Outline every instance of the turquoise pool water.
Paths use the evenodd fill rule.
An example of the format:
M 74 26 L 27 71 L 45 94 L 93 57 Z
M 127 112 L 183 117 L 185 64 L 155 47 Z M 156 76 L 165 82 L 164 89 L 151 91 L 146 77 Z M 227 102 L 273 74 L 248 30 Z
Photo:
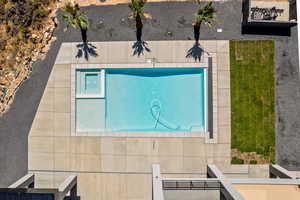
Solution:
M 82 132 L 88 132 L 103 131 L 105 126 L 105 119 L 103 116 L 103 112 L 105 109 L 105 104 L 103 100 L 95 98 L 77 98 L 76 101 L 77 106 L 76 107 L 76 125 L 77 131 Z
M 105 69 L 105 93 L 104 98 L 76 98 L 76 124 L 78 131 L 200 131 L 204 130 L 205 122 L 205 98 L 204 68 L 132 68 L 128 69 Z M 100 84 L 101 84 L 99 72 L 98 70 L 87 73 L 89 71 L 80 71 L 76 79 L 76 93 L 79 97 L 81 93 L 96 95 L 101 89 Z
M 100 71 L 99 69 L 81 69 L 76 71 L 76 78 L 77 76 L 76 83 L 76 88 L 77 92 L 75 93 L 78 95 L 85 95 L 98 94 L 101 92 L 100 85 L 100 81 L 99 77 Z

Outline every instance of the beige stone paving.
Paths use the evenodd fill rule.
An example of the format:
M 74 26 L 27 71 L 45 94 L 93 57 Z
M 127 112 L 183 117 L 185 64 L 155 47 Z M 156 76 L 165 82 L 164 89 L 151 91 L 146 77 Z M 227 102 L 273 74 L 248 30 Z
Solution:
M 204 138 L 171 138 L 115 138 L 99 137 L 63 137 L 59 136 L 51 137 L 31 136 L 29 139 L 29 170 L 63 170 L 101 172 L 143 172 L 147 173 L 151 172 L 151 163 L 161 163 L 162 172 L 182 173 L 197 172 L 204 172 L 209 159 L 213 159 L 212 163 L 229 164 L 230 158 L 230 144 L 205 144 Z M 131 140 L 136 140 L 134 144 Z M 40 162 L 45 159 L 46 161 Z
M 229 41 L 201 41 L 202 47 L 209 53 L 213 60 L 213 86 L 214 140 L 209 140 L 200 134 L 192 137 L 185 136 L 181 137 L 159 137 L 162 133 L 154 137 L 135 137 L 121 136 L 116 133 L 116 137 L 94 136 L 71 136 L 71 125 L 71 85 L 72 81 L 71 74 L 71 64 L 107 64 L 117 67 L 119 63 L 130 63 L 128 67 L 134 66 L 139 67 L 145 64 L 147 58 L 155 58 L 159 67 L 169 67 L 171 63 L 180 67 L 193 65 L 196 61 L 191 58 L 186 58 L 186 53 L 193 45 L 193 41 L 148 41 L 149 46 L 152 52 L 138 57 L 132 56 L 132 42 L 105 42 L 93 43 L 101 53 L 98 57 L 90 59 L 87 63 L 85 59 L 76 59 L 76 43 L 63 43 L 59 52 L 42 98 L 29 135 L 29 145 L 28 166 L 30 171 L 47 170 L 47 173 L 37 173 L 42 186 L 54 186 L 67 175 L 73 173 L 77 174 L 79 178 L 79 190 L 83 200 L 88 199 L 99 199 L 100 195 L 104 199 L 151 199 L 151 193 L 151 164 L 160 163 L 162 173 L 188 174 L 192 176 L 206 173 L 206 164 L 215 164 L 222 170 L 231 171 L 230 160 L 230 94 L 229 57 Z M 208 55 L 204 55 L 197 65 L 207 67 Z

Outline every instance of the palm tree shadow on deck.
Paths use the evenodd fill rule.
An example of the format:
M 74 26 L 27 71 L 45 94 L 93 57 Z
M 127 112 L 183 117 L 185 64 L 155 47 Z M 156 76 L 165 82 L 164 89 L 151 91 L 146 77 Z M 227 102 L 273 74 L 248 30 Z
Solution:
M 198 41 L 196 41 L 193 46 L 193 47 L 189 49 L 187 53 L 186 58 L 192 58 L 190 57 L 194 58 L 195 61 L 199 61 L 200 63 L 203 54 L 206 53 L 209 55 L 209 53 L 204 50 L 201 46 Z
M 135 42 L 132 47 L 133 51 L 133 56 L 137 55 L 138 57 L 142 54 L 144 54 L 144 51 L 149 52 L 151 52 L 150 48 L 148 48 L 148 43 L 145 41 L 140 40 L 139 42 L 139 40 Z
M 89 60 L 89 58 L 90 56 L 95 57 L 99 56 L 98 55 L 98 53 L 96 51 L 97 47 L 92 44 L 87 42 L 83 42 L 83 43 L 77 45 L 76 47 L 78 48 L 78 52 L 77 53 L 76 58 L 79 58 L 84 57 L 86 59 L 84 60 Z

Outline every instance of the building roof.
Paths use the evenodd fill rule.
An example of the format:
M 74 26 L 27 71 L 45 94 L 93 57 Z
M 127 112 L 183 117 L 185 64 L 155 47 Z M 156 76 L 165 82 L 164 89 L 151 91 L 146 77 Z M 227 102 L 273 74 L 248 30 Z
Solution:
M 281 185 L 261 184 L 233 184 L 234 186 L 238 191 L 244 198 L 246 200 L 280 200 L 284 199 L 288 197 L 289 200 L 294 200 L 299 199 L 300 195 L 300 188 L 296 185 Z

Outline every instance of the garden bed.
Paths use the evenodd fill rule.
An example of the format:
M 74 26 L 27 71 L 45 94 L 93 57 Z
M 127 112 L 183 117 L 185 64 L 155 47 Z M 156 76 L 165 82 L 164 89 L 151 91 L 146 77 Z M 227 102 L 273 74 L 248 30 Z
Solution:
M 248 162 L 251 160 L 257 160 L 259 164 L 261 163 L 274 162 L 275 156 L 275 97 L 274 62 L 274 41 L 230 41 L 230 48 L 231 92 L 231 127 L 232 133 L 231 140 L 231 144 L 233 151 L 232 155 L 235 159 L 242 159 Z

